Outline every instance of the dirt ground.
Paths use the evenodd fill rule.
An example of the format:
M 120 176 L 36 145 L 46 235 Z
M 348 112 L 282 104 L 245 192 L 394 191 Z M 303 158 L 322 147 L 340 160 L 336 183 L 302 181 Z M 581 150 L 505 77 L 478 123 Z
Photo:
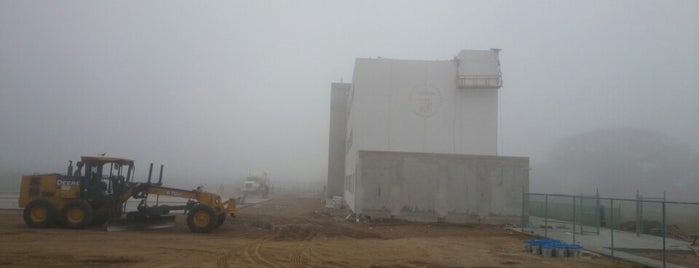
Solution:
M 0 267 L 637 267 L 631 263 L 585 253 L 581 258 L 546 258 L 523 251 L 523 242 L 531 237 L 506 230 L 499 226 L 428 224 L 388 221 L 357 222 L 344 220 L 347 211 L 325 210 L 319 196 L 275 195 L 270 201 L 240 209 L 237 218 L 228 221 L 210 234 L 193 234 L 187 229 L 184 215 L 178 215 L 177 226 L 169 229 L 115 232 L 108 233 L 101 226 L 79 231 L 62 228 L 34 229 L 24 226 L 20 210 L 0 210 Z
M 699 258 L 694 252 L 690 251 L 667 251 L 665 256 L 666 262 L 687 267 L 699 267 Z M 658 250 L 651 250 L 629 249 L 622 249 L 618 251 L 620 251 L 661 261 L 663 260 L 663 255 L 662 251 Z

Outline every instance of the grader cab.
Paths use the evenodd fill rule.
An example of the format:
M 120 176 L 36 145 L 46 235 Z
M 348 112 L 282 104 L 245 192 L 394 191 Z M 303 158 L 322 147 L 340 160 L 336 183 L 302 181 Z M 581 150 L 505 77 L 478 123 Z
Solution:
M 204 191 L 200 187 L 193 190 L 185 190 L 162 186 L 163 167 L 161 164 L 158 182 L 152 182 L 153 164 L 150 165 L 148 179 L 145 183 L 133 181 L 134 161 L 122 158 L 98 156 L 83 156 L 74 171 L 71 161 L 66 175 L 56 174 L 27 175 L 22 177 L 19 199 L 19 206 L 24 209 L 24 222 L 31 227 L 47 227 L 59 223 L 71 228 L 83 228 L 90 225 L 100 225 L 106 223 L 109 231 L 128 229 L 135 227 L 158 228 L 174 226 L 174 215 L 170 214 L 171 211 L 183 210 L 187 215 L 187 225 L 192 232 L 208 232 L 220 226 L 225 220 L 227 215 L 234 216 L 237 207 L 233 198 L 223 201 L 219 195 Z M 148 199 L 150 195 L 175 197 L 189 200 L 183 205 L 149 205 Z M 126 212 L 126 202 L 131 199 L 141 200 L 136 210 Z

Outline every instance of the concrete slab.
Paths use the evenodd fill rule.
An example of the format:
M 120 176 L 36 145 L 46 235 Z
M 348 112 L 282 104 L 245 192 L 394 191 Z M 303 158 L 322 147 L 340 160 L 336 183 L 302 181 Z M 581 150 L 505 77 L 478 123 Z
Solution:
M 573 232 L 573 224 L 569 222 L 554 220 L 549 219 L 546 223 L 550 228 L 544 228 L 546 222 L 543 218 L 531 216 L 529 219 L 530 226 L 524 228 L 524 233 L 561 240 L 567 243 L 574 243 L 582 245 L 586 250 L 613 257 L 618 258 L 653 267 L 663 267 L 663 262 L 656 260 L 624 252 L 618 251 L 621 249 L 630 249 L 663 250 L 663 238 L 661 237 L 643 234 L 639 236 L 632 232 L 616 230 L 612 230 L 608 228 L 600 228 L 599 236 L 596 232 L 596 227 L 588 226 L 583 227 L 587 231 L 583 234 L 580 234 L 580 225 L 576 226 L 576 233 Z M 689 242 L 671 238 L 665 238 L 665 249 L 675 251 L 691 251 L 688 247 Z M 664 267 L 684 267 L 682 266 L 673 264 L 666 262 Z M 612 233 L 613 231 L 614 246 L 612 248 Z
M 271 198 L 251 197 L 248 197 L 244 199 L 244 202 L 237 202 L 235 207 L 239 209 L 244 207 L 257 205 L 267 201 L 271 200 Z

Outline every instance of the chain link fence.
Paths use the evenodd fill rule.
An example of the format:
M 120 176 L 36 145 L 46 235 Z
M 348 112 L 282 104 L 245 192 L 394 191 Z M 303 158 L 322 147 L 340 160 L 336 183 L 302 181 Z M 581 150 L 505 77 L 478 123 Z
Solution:
M 699 231 L 699 203 L 667 201 L 665 197 L 647 197 L 637 193 L 634 199 L 600 197 L 598 193 L 591 195 L 569 195 L 534 193 L 523 194 L 522 221 L 522 232 L 544 237 L 557 239 L 567 243 L 580 244 L 590 251 L 643 263 L 648 265 L 666 267 L 667 265 L 696 266 L 699 261 L 699 253 L 694 244 Z

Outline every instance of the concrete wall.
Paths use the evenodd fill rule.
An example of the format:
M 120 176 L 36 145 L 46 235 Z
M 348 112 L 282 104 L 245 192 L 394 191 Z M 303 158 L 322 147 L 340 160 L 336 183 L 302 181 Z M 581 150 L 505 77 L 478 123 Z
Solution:
M 328 197 L 337 196 L 342 196 L 344 186 L 346 146 L 345 141 L 347 118 L 347 95 L 351 87 L 350 83 L 332 83 L 331 88 L 330 126 L 329 135 L 328 173 L 325 195 Z
M 355 62 L 352 87 L 349 98 L 348 136 L 352 145 L 347 161 L 347 166 L 354 166 L 351 155 L 358 150 L 376 150 L 410 152 L 497 155 L 498 88 L 460 88 L 457 84 L 460 65 L 475 65 L 457 60 L 429 61 L 415 60 L 375 59 L 359 59 Z M 496 57 L 496 53 L 489 51 L 470 51 L 470 53 L 491 54 Z
M 522 205 L 522 192 L 528 192 L 529 182 L 529 160 L 525 157 L 512 157 L 468 155 L 388 152 L 381 151 L 358 151 L 354 175 L 355 190 L 351 199 L 346 200 L 355 213 L 371 216 L 373 218 L 386 218 L 390 217 L 416 221 L 465 223 L 469 222 L 490 223 L 519 222 Z

